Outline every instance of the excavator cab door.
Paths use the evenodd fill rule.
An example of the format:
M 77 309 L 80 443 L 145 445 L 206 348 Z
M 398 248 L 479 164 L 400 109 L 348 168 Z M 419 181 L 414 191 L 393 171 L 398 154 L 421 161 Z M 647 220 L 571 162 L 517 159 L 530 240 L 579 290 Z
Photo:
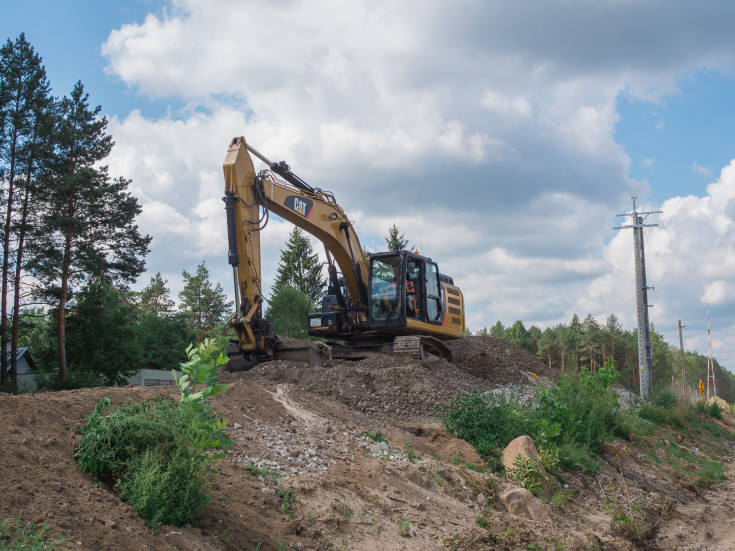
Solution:
M 396 327 L 405 326 L 406 322 L 405 263 L 405 253 L 397 252 L 395 253 L 381 253 L 371 256 L 368 292 L 368 312 L 369 324 L 370 328 L 387 327 Z

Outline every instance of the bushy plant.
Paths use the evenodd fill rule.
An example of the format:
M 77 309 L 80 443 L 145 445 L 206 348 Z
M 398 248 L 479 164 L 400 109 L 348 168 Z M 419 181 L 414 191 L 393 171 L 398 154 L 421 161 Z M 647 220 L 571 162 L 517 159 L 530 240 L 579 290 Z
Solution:
M 661 407 L 667 409 L 671 409 L 675 407 L 678 403 L 678 399 L 674 392 L 669 389 L 661 391 L 654 395 L 652 399 L 652 403 L 654 406 Z
M 206 364 L 201 357 L 210 350 L 211 343 L 207 342 L 197 348 L 190 347 L 187 351 L 190 361 L 182 365 L 183 376 L 176 381 L 181 393 L 181 401 L 159 398 L 141 403 L 130 402 L 114 411 L 108 397 L 100 400 L 82 428 L 77 428 L 82 437 L 77 449 L 76 462 L 83 471 L 92 473 L 99 480 L 113 482 L 121 497 L 136 507 L 143 518 L 153 527 L 163 523 L 179 525 L 193 522 L 210 500 L 202 491 L 213 475 L 212 463 L 222 456 L 211 452 L 217 449 L 231 445 L 232 441 L 226 438 L 227 430 L 225 421 L 213 411 L 208 401 L 210 397 L 226 389 L 226 385 L 220 385 L 214 376 L 217 360 Z
M 539 387 L 533 403 L 523 404 L 514 396 L 507 397 L 501 393 L 480 393 L 458 396 L 437 412 L 446 429 L 468 442 L 497 469 L 499 465 L 497 459 L 504 448 L 513 439 L 524 434 L 533 438 L 541 457 L 553 457 L 562 468 L 568 469 L 581 467 L 594 472 L 600 463 L 596 456 L 602 445 L 612 437 L 618 415 L 618 394 L 611 388 L 619 374 L 610 361 L 596 373 L 584 370 L 578 374 L 566 374 L 558 382 L 556 386 L 548 390 Z
M 713 401 L 712 403 L 707 406 L 706 411 L 709 416 L 716 419 L 722 419 L 722 413 L 723 409 L 717 401 Z

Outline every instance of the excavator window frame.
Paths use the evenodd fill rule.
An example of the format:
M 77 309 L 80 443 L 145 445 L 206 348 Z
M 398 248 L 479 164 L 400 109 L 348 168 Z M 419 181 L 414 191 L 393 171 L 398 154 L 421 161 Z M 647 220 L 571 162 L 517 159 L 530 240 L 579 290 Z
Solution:
M 419 268 L 418 277 L 413 281 L 415 289 L 420 317 L 411 319 L 436 325 L 442 325 L 444 310 L 442 292 L 441 278 L 438 265 L 429 258 L 406 251 L 397 251 L 372 254 L 370 258 L 368 280 L 368 328 L 405 327 L 407 319 L 407 303 L 406 282 L 409 262 L 414 262 Z M 400 258 L 398 265 L 400 269 L 396 281 L 398 313 L 385 319 L 374 316 L 375 308 L 380 308 L 379 304 L 375 302 L 376 297 L 384 296 L 375 288 L 374 267 L 376 262 L 386 262 L 386 259 Z M 429 266 L 434 266 L 436 294 L 428 289 L 430 281 L 430 271 Z M 433 314 L 433 319 L 428 318 L 430 301 L 436 305 L 436 310 Z

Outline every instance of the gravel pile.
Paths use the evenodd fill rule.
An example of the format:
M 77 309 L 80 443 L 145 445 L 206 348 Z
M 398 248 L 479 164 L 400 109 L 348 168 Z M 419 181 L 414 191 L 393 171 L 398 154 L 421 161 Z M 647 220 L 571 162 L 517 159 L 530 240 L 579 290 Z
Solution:
M 300 362 L 278 361 L 264 363 L 247 372 L 230 374 L 222 373 L 220 379 L 226 382 L 238 379 L 263 379 L 294 384 L 306 391 L 332 397 L 353 409 L 374 415 L 405 419 L 426 418 L 434 415 L 435 409 L 447 404 L 457 395 L 474 391 L 532 383 L 531 373 L 541 376 L 553 376 L 545 365 L 530 353 L 507 341 L 485 337 L 469 337 L 447 343 L 453 354 L 453 363 L 442 360 L 418 361 L 378 354 L 360 361 L 333 361 L 322 367 L 314 367 Z

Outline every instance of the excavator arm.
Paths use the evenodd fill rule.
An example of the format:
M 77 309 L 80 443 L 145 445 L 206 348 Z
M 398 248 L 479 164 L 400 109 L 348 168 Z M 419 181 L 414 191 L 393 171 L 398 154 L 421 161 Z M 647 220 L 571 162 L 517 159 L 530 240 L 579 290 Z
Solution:
M 351 222 L 330 193 L 310 186 L 293 173 L 285 162 L 273 163 L 247 144 L 243 136 L 232 140 L 224 162 L 225 192 L 229 247 L 228 258 L 232 266 L 237 310 L 229 323 L 237 332 L 238 342 L 234 344 L 237 349 L 228 351 L 232 357 L 238 354 L 254 362 L 272 357 L 279 343 L 271 327 L 263 317 L 262 305 L 263 301 L 261 272 L 260 233 L 267 223 L 270 211 L 314 236 L 325 245 L 328 264 L 330 287 L 336 294 L 339 308 L 343 313 L 340 326 L 352 333 L 367 329 L 367 284 L 368 263 Z M 256 173 L 250 153 L 262 160 L 269 168 Z M 337 274 L 339 270 L 344 278 L 347 291 L 346 296 L 341 292 Z

